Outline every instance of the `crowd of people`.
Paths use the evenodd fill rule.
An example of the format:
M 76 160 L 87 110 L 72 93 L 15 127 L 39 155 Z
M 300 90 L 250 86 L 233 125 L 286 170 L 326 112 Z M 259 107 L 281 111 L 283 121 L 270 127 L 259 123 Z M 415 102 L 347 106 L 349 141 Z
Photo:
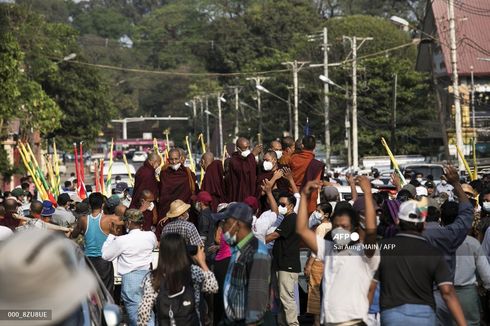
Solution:
M 316 325 L 479 325 L 489 322 L 490 254 L 490 174 L 467 183 L 453 166 L 447 165 L 439 181 L 415 171 L 405 170 L 403 178 L 394 173 L 387 185 L 375 169 L 370 175 L 332 174 L 325 170 L 325 164 L 315 158 L 315 137 L 306 136 L 298 141 L 288 137 L 251 148 L 249 140 L 238 137 L 235 151 L 225 160 L 216 159 L 212 152 L 202 154 L 200 165 L 205 174 L 200 183 L 186 163 L 186 153 L 178 148 L 171 149 L 164 163 L 158 153 L 151 153 L 136 173 L 134 188 L 119 181 L 109 196 L 93 191 L 82 201 L 73 191 L 73 179 L 67 182 L 56 203 L 38 200 L 30 177 L 23 178 L 20 186 L 3 195 L 0 215 L 0 308 L 13 309 L 31 294 L 11 275 L 22 275 L 38 281 L 46 276 L 48 287 L 29 282 L 32 287 L 42 287 L 42 297 L 48 298 L 39 308 L 51 304 L 53 324 L 74 325 L 72 313 L 77 302 L 94 290 L 95 283 L 86 268 L 72 272 L 75 296 L 65 287 L 66 306 L 59 291 L 70 274 L 69 258 L 74 247 L 80 247 L 110 294 L 119 297 L 128 325 L 300 325 L 299 316 L 304 309 Z M 299 276 L 307 277 L 308 293 L 306 308 L 300 305 Z M 115 273 L 121 277 L 120 295 L 115 286 Z M 42 256 L 45 264 L 31 263 L 35 255 Z M 342 185 L 350 187 L 347 196 L 339 190 Z M 306 252 L 306 262 L 300 260 Z M 60 278 L 50 283 L 52 276 Z

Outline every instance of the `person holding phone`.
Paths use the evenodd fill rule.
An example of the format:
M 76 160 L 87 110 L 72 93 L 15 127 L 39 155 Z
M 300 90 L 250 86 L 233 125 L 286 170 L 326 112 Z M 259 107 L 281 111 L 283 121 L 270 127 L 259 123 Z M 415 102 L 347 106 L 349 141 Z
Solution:
M 200 308 L 202 293 L 218 293 L 218 284 L 214 274 L 208 267 L 203 246 L 186 245 L 185 239 L 177 233 L 166 233 L 161 237 L 159 252 L 158 267 L 143 280 L 143 298 L 138 310 L 138 326 L 152 325 L 151 316 L 156 304 L 157 319 L 160 325 L 185 325 L 192 326 L 203 325 Z M 191 257 L 191 252 L 196 254 Z

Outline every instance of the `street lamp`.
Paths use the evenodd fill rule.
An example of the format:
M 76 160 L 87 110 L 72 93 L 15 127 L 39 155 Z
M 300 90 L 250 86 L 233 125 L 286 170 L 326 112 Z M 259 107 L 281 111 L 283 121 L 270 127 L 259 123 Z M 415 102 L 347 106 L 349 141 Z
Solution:
M 400 17 L 396 16 L 391 16 L 390 19 L 390 21 L 394 23 L 396 25 L 400 27 L 405 31 L 408 31 L 410 24 L 408 21 Z
M 261 92 L 268 94 L 274 97 L 287 104 L 288 104 L 288 108 L 290 108 L 290 101 L 287 100 L 272 92 L 261 85 L 260 84 L 255 86 L 258 91 L 258 95 Z M 290 117 L 291 117 L 290 110 L 291 109 L 288 109 L 289 123 L 289 130 L 293 129 L 292 128 L 292 123 Z M 260 116 L 259 119 L 259 129 L 261 130 L 262 120 Z M 261 135 L 261 131 L 259 131 L 259 132 Z
M 323 75 L 321 75 L 320 74 L 319 79 L 325 83 L 329 83 L 328 84 L 336 87 L 347 92 L 347 89 L 337 84 L 327 77 Z
M 220 144 L 219 152 L 221 155 L 223 148 L 223 137 L 222 118 L 222 111 L 221 104 L 222 102 L 225 103 L 227 102 L 225 98 L 223 97 L 221 93 L 218 93 L 217 97 L 218 113 L 219 134 L 219 146 Z

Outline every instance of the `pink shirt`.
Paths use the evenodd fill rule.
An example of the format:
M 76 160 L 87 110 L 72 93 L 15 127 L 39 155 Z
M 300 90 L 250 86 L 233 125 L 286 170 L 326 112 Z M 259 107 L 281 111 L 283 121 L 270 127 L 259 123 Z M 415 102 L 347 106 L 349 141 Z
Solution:
M 215 261 L 220 261 L 225 259 L 231 257 L 231 251 L 230 247 L 226 242 L 224 239 L 223 233 L 222 235 L 221 233 L 220 240 L 220 247 L 215 257 Z

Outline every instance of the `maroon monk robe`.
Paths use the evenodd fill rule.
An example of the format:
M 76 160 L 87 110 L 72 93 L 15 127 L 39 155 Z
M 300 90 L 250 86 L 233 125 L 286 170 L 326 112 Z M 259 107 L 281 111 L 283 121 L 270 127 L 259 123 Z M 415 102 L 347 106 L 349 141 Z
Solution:
M 0 225 L 3 226 L 10 228 L 13 232 L 20 224 L 20 220 L 14 218 L 12 212 L 7 212 L 4 218 L 0 218 Z
M 158 222 L 164 218 L 169 210 L 171 203 L 175 200 L 179 199 L 191 205 L 191 197 L 199 192 L 198 185 L 197 187 L 195 174 L 187 168 L 182 166 L 176 171 L 169 166 L 161 171 L 160 178 L 160 187 L 159 194 L 160 192 L 158 207 Z M 157 237 L 159 237 L 161 232 L 160 222 L 157 228 Z
M 206 169 L 201 187 L 201 191 L 206 191 L 210 193 L 212 197 L 211 210 L 215 213 L 219 204 L 226 201 L 225 193 L 224 180 L 224 175 L 222 162 L 219 160 L 214 160 Z
M 267 201 L 267 197 L 266 195 L 262 195 L 262 190 L 261 186 L 262 186 L 264 180 L 271 180 L 274 174 L 274 171 L 262 171 L 257 177 L 255 198 L 256 197 L 259 204 L 259 208 L 258 217 L 265 211 L 269 210 L 270 206 Z
M 256 192 L 256 174 L 257 176 L 256 167 L 257 165 L 253 153 L 249 154 L 246 158 L 242 157 L 239 151 L 233 153 L 229 161 L 228 171 L 225 180 L 226 191 L 227 191 L 228 202 L 242 202 L 247 196 L 255 196 Z
M 133 190 L 132 199 L 131 203 L 129 208 L 136 208 L 140 206 L 141 195 L 144 190 L 148 190 L 152 192 L 155 198 L 159 198 L 159 185 L 156 179 L 155 175 L 155 171 L 148 161 L 145 161 L 143 165 L 139 168 L 135 175 L 135 182 Z

